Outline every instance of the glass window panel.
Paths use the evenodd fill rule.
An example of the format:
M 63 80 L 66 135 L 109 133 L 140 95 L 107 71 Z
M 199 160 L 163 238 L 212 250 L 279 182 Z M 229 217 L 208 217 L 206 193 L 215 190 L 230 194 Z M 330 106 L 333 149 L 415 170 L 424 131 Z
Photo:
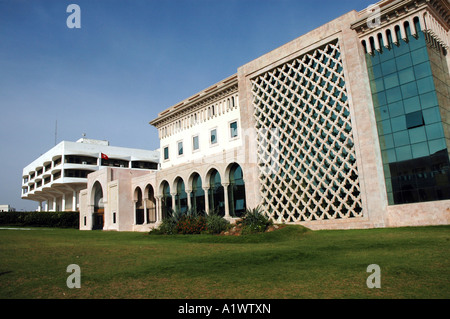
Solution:
M 408 129 L 414 128 L 417 127 L 422 126 L 424 125 L 423 114 L 422 116 L 422 111 L 418 111 L 412 113 L 406 114 L 406 124 Z
M 193 150 L 198 150 L 199 148 L 199 138 L 198 136 L 194 136 L 193 139 Z
M 389 111 L 387 106 L 382 106 L 378 109 L 379 111 L 379 115 L 382 120 L 389 119 L 390 117 Z
M 409 53 L 410 49 L 408 44 L 401 40 L 399 46 L 393 46 L 395 56 L 398 57 L 405 55 L 407 53 Z
M 395 149 L 390 149 L 385 152 L 387 152 L 388 162 L 391 163 L 395 163 L 397 160 Z
M 417 158 L 424 157 L 429 155 L 428 144 L 427 142 L 421 142 L 423 143 L 413 144 L 411 146 L 413 158 Z
M 374 79 L 376 79 L 382 76 L 382 74 L 381 65 L 374 65 L 372 69 L 373 69 L 373 75 Z
M 427 76 L 431 76 L 432 75 L 431 68 L 429 62 L 425 62 L 418 65 L 414 66 L 414 71 L 416 79 L 419 79 Z
M 418 90 L 419 94 L 423 94 L 434 90 L 435 89 L 434 84 L 433 78 L 431 76 L 418 80 L 417 82 Z
M 406 130 L 406 118 L 403 114 L 403 116 L 395 117 L 396 118 L 391 118 L 391 128 L 392 132 L 396 132 L 404 130 Z
M 401 87 L 401 91 L 404 99 L 408 98 L 413 97 L 413 96 L 418 95 L 417 85 L 415 81 L 402 85 Z
M 404 100 L 404 107 L 405 113 L 409 113 L 413 112 L 418 111 L 421 109 L 421 105 L 420 101 L 419 96 L 414 96 L 414 97 L 407 99 Z
M 233 138 L 238 136 L 237 126 L 237 122 L 236 121 L 231 123 L 230 124 L 230 137 Z
M 387 192 L 388 200 L 389 205 L 393 205 L 395 204 L 394 199 L 393 193 L 388 193 Z
M 404 114 L 403 103 L 402 101 L 397 101 L 399 102 L 392 103 L 388 105 L 389 113 L 390 117 L 396 117 Z
M 385 163 L 389 163 L 388 152 L 385 150 L 381 150 L 382 162 Z
M 385 176 L 385 178 L 389 178 L 391 177 L 390 168 L 388 164 L 383 164 L 383 169 Z
M 415 65 L 428 61 L 428 55 L 426 47 L 423 47 L 419 49 L 412 52 L 411 53 L 411 57 L 414 65 Z
M 392 49 L 388 49 L 384 48 L 383 53 L 379 56 L 381 64 L 385 62 L 394 58 L 394 53 Z
M 425 47 L 426 45 L 424 34 L 420 30 L 420 26 L 417 26 L 416 24 L 416 29 L 419 30 L 418 35 L 418 39 L 414 38 L 415 37 L 410 37 L 410 41 L 409 46 L 410 46 L 410 50 L 413 51 L 420 48 Z
M 399 147 L 395 149 L 396 153 L 397 160 L 399 161 L 403 161 L 407 160 L 412 159 L 412 156 L 411 147 L 408 145 L 406 146 Z
M 395 144 L 394 143 L 393 135 L 392 134 L 388 134 L 386 135 L 385 136 L 385 141 L 386 147 L 387 149 L 392 148 L 394 148 Z
M 386 61 L 381 64 L 382 74 L 386 76 L 387 75 L 393 73 L 397 71 L 396 66 L 395 60 L 393 58 L 392 60 Z
M 374 94 L 373 95 L 373 99 L 375 106 L 379 106 L 387 104 L 387 100 L 386 95 L 384 91 Z
M 436 93 L 434 91 L 421 95 L 420 96 L 420 100 L 422 109 L 425 109 L 433 106 L 437 106 L 438 104 Z
M 430 124 L 438 122 L 441 122 L 441 117 L 440 112 L 438 107 L 433 107 L 431 108 L 430 108 L 423 110 L 423 115 L 425 124 Z
M 392 103 L 398 101 L 402 99 L 402 95 L 401 91 L 399 87 L 396 87 L 386 91 L 386 99 L 388 103 Z
M 410 54 L 409 53 L 396 58 L 397 69 L 399 70 L 403 70 L 404 69 L 412 66 L 412 60 Z
M 375 55 L 371 55 L 370 58 L 372 64 L 375 65 L 379 64 L 380 63 L 379 54 L 373 54 Z
M 374 92 L 379 92 L 384 90 L 385 88 L 383 78 L 378 78 L 371 82 L 372 84 L 373 93 Z
M 439 151 L 446 149 L 446 144 L 445 139 L 442 138 L 442 139 L 433 140 L 428 142 L 429 150 L 430 150 L 430 154 L 433 154 Z
M 428 139 L 430 140 L 444 137 L 444 133 L 442 125 L 442 123 L 437 123 L 428 125 L 425 126 Z
M 183 142 L 178 142 L 178 155 L 183 155 Z
M 393 73 L 393 74 L 388 75 L 384 77 L 384 86 L 386 90 L 397 86 L 399 85 L 399 81 L 398 78 L 397 73 Z
M 410 144 L 409 136 L 408 131 L 401 131 L 393 134 L 393 136 L 394 142 L 396 147 L 408 145 Z
M 390 121 L 391 120 L 385 120 L 381 122 L 381 134 L 388 134 L 392 132 Z
M 409 130 L 409 132 L 410 140 L 412 144 L 416 143 L 425 142 L 427 139 L 424 125 L 420 127 L 414 128 Z
M 398 72 L 398 76 L 399 78 L 400 84 L 404 84 L 415 80 L 414 69 L 412 68 L 408 68 Z
M 169 157 L 169 151 L 168 147 L 164 147 L 164 158 L 166 161 Z
M 213 144 L 217 143 L 217 131 L 218 130 L 215 129 L 211 130 L 210 135 L 210 143 Z

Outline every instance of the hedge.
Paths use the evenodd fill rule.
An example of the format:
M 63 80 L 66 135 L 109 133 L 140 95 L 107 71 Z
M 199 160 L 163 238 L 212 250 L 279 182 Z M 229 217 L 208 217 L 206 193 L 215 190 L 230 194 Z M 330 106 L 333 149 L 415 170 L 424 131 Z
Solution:
M 79 212 L 19 212 L 0 212 L 0 225 L 19 226 L 47 227 L 70 228 L 79 228 Z

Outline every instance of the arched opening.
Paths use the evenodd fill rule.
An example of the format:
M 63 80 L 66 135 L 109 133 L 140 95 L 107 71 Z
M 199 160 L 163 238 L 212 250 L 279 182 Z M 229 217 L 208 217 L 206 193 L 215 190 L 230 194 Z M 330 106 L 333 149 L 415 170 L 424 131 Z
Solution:
M 228 195 L 230 215 L 233 217 L 240 217 L 244 215 L 246 210 L 246 204 L 245 185 L 243 177 L 242 168 L 237 163 L 233 163 L 230 169 L 229 174 L 229 178 Z
M 146 188 L 145 192 L 147 196 L 146 197 L 146 202 L 147 212 L 146 210 L 147 215 L 147 219 L 149 223 L 155 223 L 156 221 L 156 202 L 154 194 L 154 190 L 152 186 L 148 185 Z
M 210 184 L 209 195 L 209 213 L 216 213 L 221 216 L 225 215 L 224 189 L 221 183 L 221 178 L 219 172 L 215 169 L 210 170 L 209 179 Z
M 192 179 L 192 191 L 190 197 L 191 195 L 191 204 L 193 211 L 200 212 L 205 211 L 205 195 L 204 191 L 202 187 L 202 181 L 200 176 L 198 173 L 194 173 Z
M 170 187 L 168 182 L 164 181 L 162 184 L 162 196 L 161 203 L 162 213 L 162 217 L 163 219 L 168 217 L 169 213 L 171 213 L 172 209 L 172 197 L 170 193 Z
M 92 229 L 95 230 L 99 229 L 103 229 L 104 223 L 104 210 L 103 195 L 103 191 L 101 186 L 99 182 L 95 182 L 95 183 L 92 190 L 92 204 L 94 208 L 93 214 L 93 218 Z
M 185 190 L 185 184 L 182 178 L 177 178 L 175 183 L 176 187 L 175 204 L 176 205 L 175 209 L 176 211 L 182 213 L 180 214 L 184 214 L 186 213 L 188 209 L 187 200 L 187 194 Z
M 144 224 L 144 209 L 142 192 L 140 188 L 138 186 L 135 191 L 134 197 L 135 203 L 135 220 L 137 225 L 141 225 Z

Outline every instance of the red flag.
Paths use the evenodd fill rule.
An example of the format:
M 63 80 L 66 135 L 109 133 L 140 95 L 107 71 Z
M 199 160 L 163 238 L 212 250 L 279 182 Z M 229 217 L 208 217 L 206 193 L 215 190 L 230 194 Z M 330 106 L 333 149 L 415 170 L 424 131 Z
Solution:
M 110 159 L 109 158 L 106 154 L 102 153 L 101 154 L 101 158 L 106 160 Z

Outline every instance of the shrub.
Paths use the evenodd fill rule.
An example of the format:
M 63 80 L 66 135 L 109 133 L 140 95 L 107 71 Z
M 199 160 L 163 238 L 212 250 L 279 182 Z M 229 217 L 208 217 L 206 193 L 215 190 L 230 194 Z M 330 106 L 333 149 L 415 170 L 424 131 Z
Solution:
M 178 222 L 176 226 L 176 232 L 180 234 L 199 234 L 205 231 L 206 231 L 206 219 L 204 216 L 184 215 Z
M 230 223 L 225 219 L 221 216 L 217 214 L 211 214 L 206 217 L 206 223 L 207 233 L 212 234 L 218 234 L 228 229 L 230 225 Z
M 162 223 L 158 228 L 151 231 L 152 234 L 163 234 L 167 235 L 178 234 L 199 234 L 204 233 L 213 234 L 217 234 L 227 229 L 230 223 L 222 217 L 212 212 L 212 213 L 208 215 L 203 211 L 199 212 L 193 210 L 189 210 L 184 214 L 174 211 L 170 211 L 167 217 L 163 219 Z
M 269 226 L 270 226 L 274 223 L 267 217 L 266 217 L 262 211 L 260 206 L 253 209 L 247 209 L 243 217 L 241 222 L 242 228 L 242 234 L 247 234 L 261 232 L 265 232 Z
M 0 215 L 0 225 L 21 226 L 46 227 L 73 228 L 79 228 L 79 212 L 2 212 Z

